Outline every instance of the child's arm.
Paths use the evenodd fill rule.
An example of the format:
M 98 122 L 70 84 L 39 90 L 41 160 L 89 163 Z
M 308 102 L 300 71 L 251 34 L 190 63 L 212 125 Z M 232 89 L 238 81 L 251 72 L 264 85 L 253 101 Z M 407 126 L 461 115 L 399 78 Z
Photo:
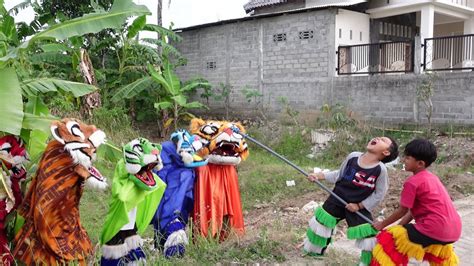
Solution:
M 410 211 L 408 211 L 403 217 L 399 223 L 399 225 L 404 225 L 410 223 L 413 218 Z
M 395 222 L 406 215 L 409 211 L 409 209 L 405 207 L 401 206 L 399 206 L 399 208 L 392 213 L 388 218 L 382 221 L 378 221 L 374 222 L 373 227 L 378 230 L 380 231 L 381 230 L 387 226 Z

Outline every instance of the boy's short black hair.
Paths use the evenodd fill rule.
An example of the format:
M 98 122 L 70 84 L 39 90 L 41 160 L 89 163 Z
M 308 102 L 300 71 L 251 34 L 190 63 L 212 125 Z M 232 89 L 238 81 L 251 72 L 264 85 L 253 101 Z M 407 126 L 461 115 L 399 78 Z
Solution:
M 381 160 L 383 163 L 387 163 L 392 161 L 398 157 L 399 153 L 398 149 L 398 145 L 394 139 L 391 137 L 387 136 L 385 136 L 391 140 L 391 144 L 389 147 L 389 149 L 390 155 L 386 156 L 385 158 Z
M 426 139 L 414 139 L 406 145 L 404 152 L 405 156 L 410 156 L 416 159 L 416 160 L 420 160 L 425 162 L 425 167 L 429 166 L 435 161 L 437 157 L 437 153 L 436 148 L 433 143 Z

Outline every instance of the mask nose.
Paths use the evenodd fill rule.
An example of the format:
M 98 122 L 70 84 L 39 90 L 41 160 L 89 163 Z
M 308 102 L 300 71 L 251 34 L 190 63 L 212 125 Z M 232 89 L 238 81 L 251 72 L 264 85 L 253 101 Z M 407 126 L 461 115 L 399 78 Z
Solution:
M 234 133 L 233 132 L 231 128 L 227 128 L 223 130 L 225 131 L 224 132 L 230 136 Z
M 158 153 L 160 152 L 156 149 L 155 149 L 151 151 L 151 154 L 156 155 L 160 154 Z

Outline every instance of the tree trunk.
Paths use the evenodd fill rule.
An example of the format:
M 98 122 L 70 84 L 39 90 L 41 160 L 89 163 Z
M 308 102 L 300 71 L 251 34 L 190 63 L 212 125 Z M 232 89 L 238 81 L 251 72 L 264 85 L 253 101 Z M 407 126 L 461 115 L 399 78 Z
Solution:
M 97 88 L 97 83 L 94 71 L 94 69 L 87 52 L 85 49 L 81 49 L 80 55 L 81 59 L 79 66 L 82 75 L 85 83 L 96 86 Z M 82 99 L 81 112 L 84 118 L 92 118 L 92 110 L 101 106 L 101 96 L 98 90 L 84 96 Z

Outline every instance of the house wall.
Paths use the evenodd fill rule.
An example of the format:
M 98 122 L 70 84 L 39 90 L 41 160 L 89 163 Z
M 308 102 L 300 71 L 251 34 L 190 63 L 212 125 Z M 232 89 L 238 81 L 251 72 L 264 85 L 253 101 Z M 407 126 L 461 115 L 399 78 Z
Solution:
M 464 27 L 464 23 L 462 22 L 456 22 L 454 23 L 438 24 L 434 26 L 434 34 L 433 32 L 434 37 L 450 36 L 455 35 L 463 35 Z
M 340 45 L 347 45 L 364 44 L 370 42 L 370 18 L 368 14 L 341 9 L 338 9 L 336 17 L 335 27 L 336 31 L 335 35 L 336 47 Z M 341 35 L 338 35 L 340 31 Z M 352 38 L 351 35 L 351 30 L 352 32 Z
M 287 97 L 293 104 L 303 103 L 305 99 L 302 92 L 310 88 L 308 84 L 333 75 L 335 68 L 335 50 L 334 39 L 335 9 L 321 10 L 275 16 L 184 31 L 180 33 L 184 40 L 176 46 L 188 60 L 187 65 L 177 69 L 178 75 L 185 80 L 198 76 L 204 77 L 217 88 L 222 83 L 232 86 L 231 99 L 231 105 L 244 108 L 249 106 L 243 93 L 243 89 L 248 88 L 254 89 L 265 95 L 275 106 L 279 96 L 285 96 L 289 88 L 293 93 Z M 210 102 L 210 107 L 223 106 L 220 102 Z M 288 81 L 292 81 L 295 86 L 287 87 Z M 300 39 L 300 32 L 308 38 Z M 208 64 L 215 64 L 215 68 L 209 68 Z
M 341 103 L 365 119 L 395 123 L 423 121 L 425 112 L 422 103 L 418 102 L 416 95 L 416 88 L 426 76 L 417 74 L 353 76 L 334 77 L 335 69 L 335 8 L 262 18 L 182 31 L 183 42 L 177 47 L 188 60 L 187 65 L 177 69 L 179 76 L 185 80 L 198 75 L 209 80 L 216 88 L 220 82 L 232 86 L 228 107 L 233 112 L 243 115 L 258 115 L 257 107 L 264 107 L 267 116 L 280 113 L 284 108 L 280 98 L 285 98 L 293 109 L 303 112 L 318 112 L 322 105 Z M 464 72 L 444 73 L 440 72 L 435 83 L 433 123 L 451 123 L 474 124 L 474 72 Z M 203 111 L 202 115 L 223 114 L 224 108 L 223 100 L 209 100 L 210 111 Z M 258 98 L 259 106 L 253 101 L 249 103 L 242 92 L 246 86 L 258 90 L 263 96 Z M 313 39 L 299 39 L 299 31 L 313 30 Z M 274 42 L 274 35 L 286 33 L 286 41 Z M 208 62 L 215 62 L 215 68 L 208 69 Z M 194 99 L 202 100 L 197 92 Z

